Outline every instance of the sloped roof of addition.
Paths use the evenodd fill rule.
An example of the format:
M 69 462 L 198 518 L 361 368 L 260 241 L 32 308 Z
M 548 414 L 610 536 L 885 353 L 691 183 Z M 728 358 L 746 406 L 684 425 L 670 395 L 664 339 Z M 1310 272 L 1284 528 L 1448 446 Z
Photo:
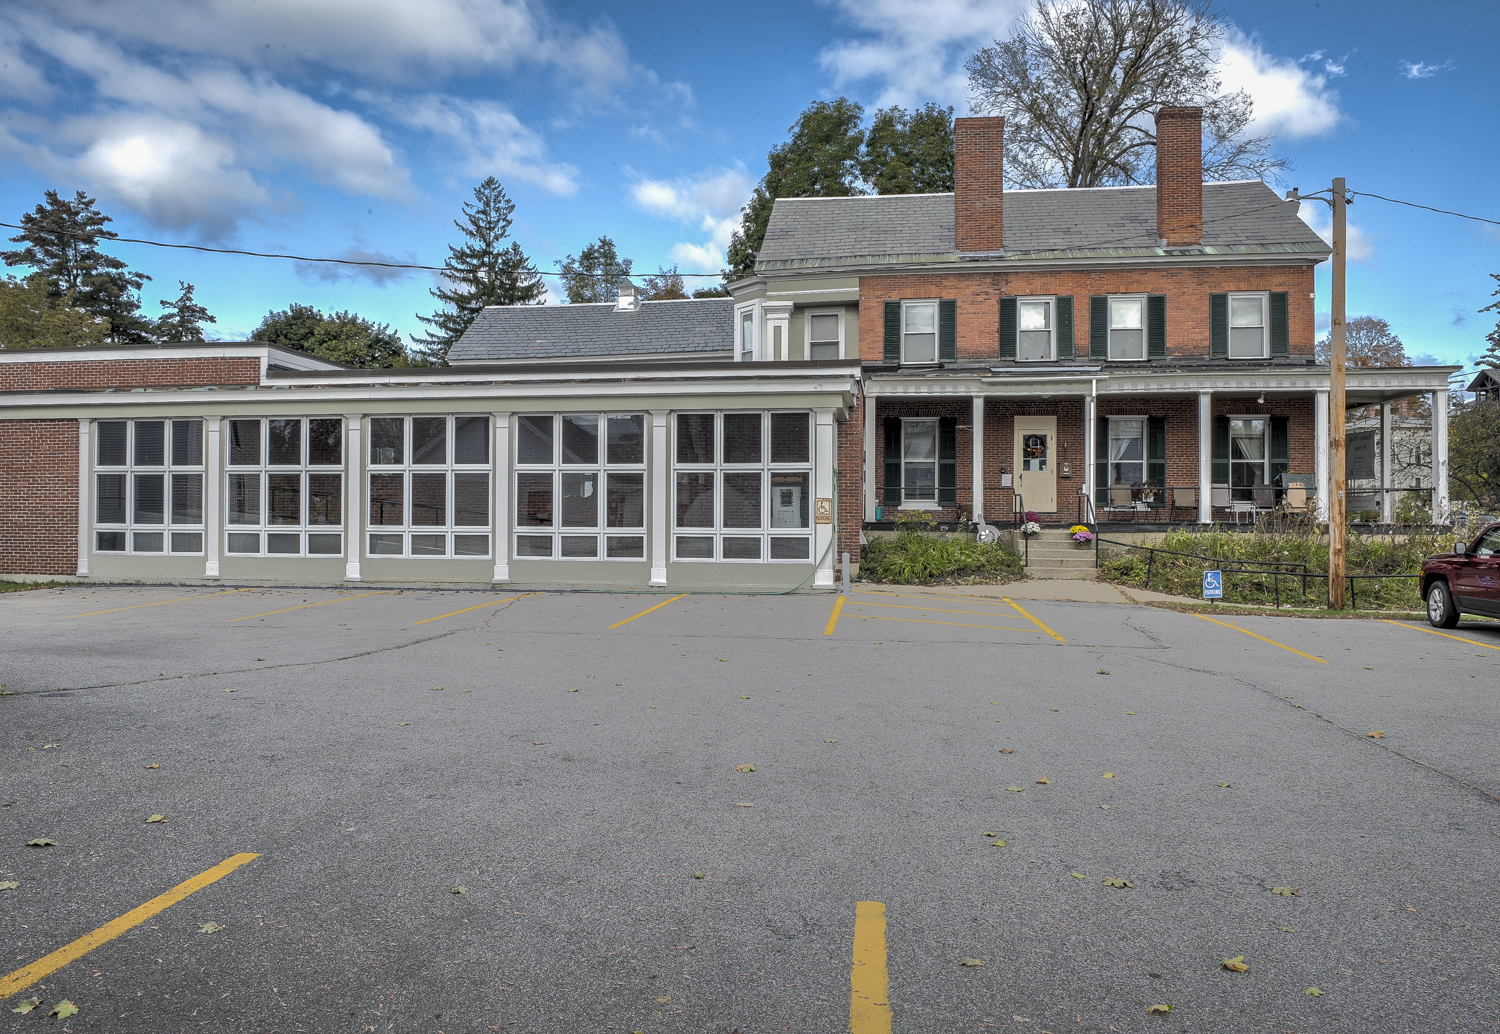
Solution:
M 635 311 L 617 311 L 615 302 L 530 306 L 486 306 L 449 352 L 450 364 L 505 361 L 611 357 L 680 356 L 733 352 L 732 298 L 708 298 L 641 302 Z

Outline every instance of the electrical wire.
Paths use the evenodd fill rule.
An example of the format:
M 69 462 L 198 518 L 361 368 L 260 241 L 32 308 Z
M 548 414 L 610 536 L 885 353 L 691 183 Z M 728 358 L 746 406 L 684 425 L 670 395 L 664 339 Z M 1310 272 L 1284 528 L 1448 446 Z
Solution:
M 1424 210 L 1494 225 L 1500 226 L 1500 221 L 1437 208 L 1407 201 L 1385 197 L 1374 193 L 1355 191 L 1347 191 L 1348 196 L 1357 196 L 1370 197 L 1388 202 Z

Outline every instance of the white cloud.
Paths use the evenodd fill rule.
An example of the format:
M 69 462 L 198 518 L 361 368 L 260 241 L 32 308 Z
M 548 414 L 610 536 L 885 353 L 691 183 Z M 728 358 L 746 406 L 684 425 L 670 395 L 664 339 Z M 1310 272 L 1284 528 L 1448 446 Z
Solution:
M 1231 92 L 1245 89 L 1254 101 L 1254 132 L 1293 138 L 1321 135 L 1331 130 L 1342 120 L 1337 93 L 1328 87 L 1328 76 L 1310 71 L 1298 61 L 1266 53 L 1255 40 L 1234 29 L 1227 36 L 1221 50 L 1218 66 L 1224 89 Z M 1322 54 L 1316 52 L 1310 58 L 1322 61 Z
M 379 266 L 305 262 L 298 261 L 294 265 L 297 275 L 306 282 L 324 282 L 329 283 L 351 280 L 363 279 L 382 287 L 389 283 L 406 279 L 417 271 Z M 409 252 L 404 258 L 369 248 L 361 242 L 348 246 L 340 255 L 332 256 L 354 262 L 413 263 L 418 260 Z
M 1454 67 L 1452 61 L 1447 61 L 1440 64 L 1428 64 L 1420 61 L 1416 62 L 1409 62 L 1402 60 L 1400 64 L 1402 76 L 1410 80 L 1414 80 L 1430 78 L 1441 72 L 1450 70 Z
M 380 105 L 398 122 L 435 136 L 461 156 L 461 169 L 467 174 L 483 177 L 494 173 L 503 180 L 518 180 L 531 183 L 559 196 L 572 196 L 577 190 L 577 169 L 571 165 L 546 161 L 547 146 L 538 134 L 520 121 L 505 105 L 494 101 L 480 101 L 434 94 L 417 97 L 382 98 L 367 94 L 361 96 Z
M 709 239 L 698 242 L 678 242 L 672 247 L 671 256 L 678 265 L 691 272 L 711 272 L 722 267 L 730 239 L 740 223 L 740 211 L 754 187 L 754 182 L 742 166 L 731 169 L 710 169 L 689 178 L 674 180 L 639 179 L 630 188 L 630 196 L 637 206 L 650 214 L 697 227 Z
M 1321 237 L 1330 244 L 1332 243 L 1332 218 L 1327 206 L 1322 201 L 1303 201 L 1299 208 L 1299 217 Z M 1355 224 L 1349 221 L 1346 225 L 1347 231 L 1347 260 L 1356 262 L 1369 263 L 1375 256 L 1375 247 L 1373 241 Z

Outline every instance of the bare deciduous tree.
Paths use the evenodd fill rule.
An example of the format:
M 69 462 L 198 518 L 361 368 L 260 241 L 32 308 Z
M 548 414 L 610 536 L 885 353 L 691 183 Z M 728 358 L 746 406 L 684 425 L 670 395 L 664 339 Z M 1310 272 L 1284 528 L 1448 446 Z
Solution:
M 1245 91 L 1225 93 L 1214 63 L 1227 26 L 1209 0 L 1039 0 L 1009 37 L 979 51 L 967 63 L 973 112 L 1006 116 L 1006 178 L 1018 187 L 1091 187 L 1154 182 L 1155 112 L 1163 106 L 1195 105 L 1204 107 L 1204 172 L 1206 179 L 1276 178 L 1290 163 L 1270 153 L 1268 136 L 1249 136 L 1254 104 Z

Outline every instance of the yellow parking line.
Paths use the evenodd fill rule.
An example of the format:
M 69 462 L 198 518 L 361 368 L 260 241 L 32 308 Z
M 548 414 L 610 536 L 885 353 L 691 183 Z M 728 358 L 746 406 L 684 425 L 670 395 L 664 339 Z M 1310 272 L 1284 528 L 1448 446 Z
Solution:
M 852 955 L 849 1029 L 852 1034 L 889 1034 L 892 1030 L 892 1012 L 889 1000 L 889 987 L 885 906 L 883 902 L 861 901 L 857 903 Z
M 1002 597 L 1006 603 L 1010 604 L 1013 608 L 1024 616 L 1044 632 L 1060 643 L 1066 643 L 1065 638 L 1058 634 L 1008 597 Z
M 825 628 L 825 635 L 830 636 L 834 634 L 839 619 L 846 599 L 847 598 L 841 595 L 837 598 L 828 622 Z
M 922 611 L 951 613 L 981 616 L 998 617 L 1003 615 L 976 611 L 929 606 L 903 605 L 858 601 L 854 601 L 856 606 L 877 607 L 896 609 L 910 609 Z
M 1492 649 L 1500 650 L 1499 646 L 1462 637 L 1434 629 L 1387 619 L 1378 619 L 1386 623 L 1434 634 L 1459 641 Z
M 225 591 L 171 599 L 89 612 L 67 616 L 73 618 L 103 614 L 133 609 L 137 609 L 172 603 L 209 598 L 210 597 L 248 591 L 248 587 Z
M 688 593 L 683 593 L 661 602 L 628 618 L 608 626 L 606 630 L 612 630 L 653 612 L 675 601 L 685 597 Z
M 527 593 L 506 599 L 488 602 L 434 617 L 417 621 L 413 625 L 421 625 L 486 607 L 515 601 L 532 594 Z
M 193 877 L 90 933 L 0 979 L 0 1001 L 24 990 L 95 949 L 147 921 L 170 906 L 211 884 L 258 857 L 256 853 L 241 853 L 229 858 L 210 869 Z
M 1232 624 L 1200 614 L 1196 614 L 1200 618 L 1241 632 L 1252 637 L 1297 654 L 1319 663 L 1327 663 L 1326 659 L 1312 655 Z
M 852 617 L 870 620 L 882 620 L 911 623 L 923 623 L 956 627 L 976 628 L 997 630 L 1020 631 L 1032 632 L 1032 629 L 1014 626 L 996 626 L 929 619 L 917 619 L 878 615 L 853 614 Z
M 876 595 L 890 597 L 941 600 L 968 600 L 993 602 L 997 604 L 1004 598 L 983 595 L 950 593 L 932 593 L 928 594 L 914 593 L 899 593 L 874 590 L 855 590 L 854 595 Z
M 350 596 L 346 596 L 331 600 L 306 604 L 230 619 L 230 623 L 237 621 L 273 615 L 303 609 L 333 604 L 378 595 L 387 594 L 390 590 L 381 591 Z

